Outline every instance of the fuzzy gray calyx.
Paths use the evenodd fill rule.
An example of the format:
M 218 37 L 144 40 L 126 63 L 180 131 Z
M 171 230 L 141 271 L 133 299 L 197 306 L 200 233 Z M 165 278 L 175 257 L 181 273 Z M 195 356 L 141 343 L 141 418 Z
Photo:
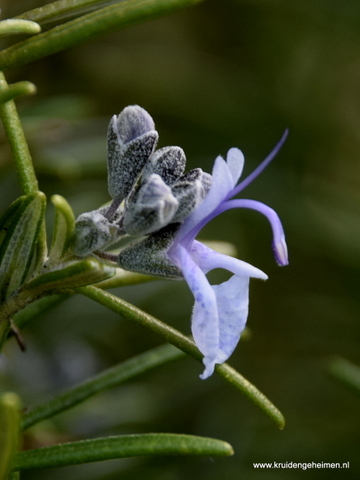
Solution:
M 211 175 L 204 172 L 199 167 L 186 173 L 180 177 L 180 179 L 171 186 L 172 193 L 179 203 L 177 211 L 172 220 L 172 222 L 181 222 L 194 210 L 195 210 L 205 197 L 211 185 Z
M 167 186 L 160 176 L 156 174 L 152 174 L 140 187 L 140 188 L 131 195 L 127 204 L 122 224 L 123 231 L 130 235 L 145 235 L 161 229 L 166 225 L 170 223 L 178 207 L 178 202 L 174 196 L 169 186 Z
M 186 163 L 186 157 L 182 148 L 175 146 L 167 146 L 169 147 L 164 147 L 154 152 L 151 156 L 144 169 L 142 177 L 144 179 L 148 178 L 152 174 L 158 174 L 167 185 L 170 185 L 177 181 L 183 173 Z
M 126 270 L 153 276 L 176 279 L 184 279 L 181 270 L 171 261 L 167 255 L 168 251 L 172 245 L 180 224 L 171 224 L 152 234 L 143 240 L 134 243 L 120 252 L 118 256 L 118 266 Z

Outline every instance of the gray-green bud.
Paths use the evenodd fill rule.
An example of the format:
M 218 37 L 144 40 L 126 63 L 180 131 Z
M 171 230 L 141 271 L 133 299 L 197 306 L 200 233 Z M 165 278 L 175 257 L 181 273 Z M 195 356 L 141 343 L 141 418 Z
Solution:
M 202 202 L 211 186 L 211 175 L 204 172 L 199 168 L 196 168 L 183 175 L 176 183 L 171 186 L 172 193 L 179 203 L 177 211 L 172 220 L 174 222 L 181 222 Z
M 110 196 L 121 201 L 129 194 L 141 173 L 145 165 L 155 148 L 158 140 L 158 134 L 155 129 L 155 125 L 151 116 L 142 108 L 136 105 L 132 105 L 125 108 L 118 116 L 114 115 L 110 122 L 108 132 L 108 148 L 107 152 L 108 172 L 108 185 Z
M 160 176 L 156 174 L 152 174 L 129 199 L 125 212 L 122 224 L 122 228 L 124 232 L 130 235 L 145 235 L 159 230 L 171 222 L 174 215 L 178 207 L 178 202 L 172 193 L 171 188 L 164 182 Z
M 183 277 L 181 270 L 168 258 L 167 253 L 173 242 L 180 224 L 171 224 L 152 234 L 143 240 L 133 244 L 121 251 L 118 257 L 118 265 L 122 268 L 126 270 L 144 274 L 167 278 L 182 279 Z
M 74 254 L 81 257 L 91 254 L 95 251 L 103 248 L 113 240 L 114 232 L 114 227 L 104 215 L 98 210 L 93 211 L 81 214 L 77 219 L 75 223 L 75 228 L 73 238 L 72 249 Z
M 154 152 L 145 166 L 142 179 L 148 178 L 152 174 L 158 174 L 168 186 L 170 185 L 179 179 L 185 169 L 186 159 L 184 151 L 179 147 L 173 146 L 169 146 L 160 149 Z

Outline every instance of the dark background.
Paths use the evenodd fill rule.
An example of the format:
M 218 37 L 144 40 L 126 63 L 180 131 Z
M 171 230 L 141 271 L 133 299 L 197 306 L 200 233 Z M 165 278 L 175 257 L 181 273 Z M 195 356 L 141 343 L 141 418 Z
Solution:
M 245 174 L 251 172 L 274 146 L 287 126 L 290 130 L 288 141 L 272 165 L 244 192 L 245 198 L 254 198 L 275 208 L 284 223 L 291 265 L 278 268 L 271 253 L 271 234 L 266 219 L 251 211 L 231 211 L 216 219 L 202 233 L 202 238 L 234 242 L 241 258 L 264 270 L 270 277 L 266 283 L 252 279 L 250 293 L 249 340 L 243 340 L 229 362 L 269 397 L 286 416 L 287 426 L 280 432 L 259 410 L 218 377 L 200 381 L 201 365 L 189 358 L 170 364 L 93 399 L 34 428 L 27 441 L 30 446 L 114 434 L 145 432 L 175 432 L 217 437 L 232 443 L 236 455 L 223 459 L 182 458 L 130 459 L 23 474 L 23 479 L 68 479 L 182 480 L 189 477 L 204 480 L 267 479 L 360 479 L 359 452 L 359 398 L 329 375 L 328 362 L 336 354 L 360 365 L 359 339 L 360 145 L 360 3 L 356 0 L 304 0 L 244 1 L 208 0 L 198 6 L 99 38 L 85 45 L 8 72 L 8 81 L 30 80 L 37 85 L 38 95 L 17 101 L 41 186 L 46 195 L 61 194 L 69 201 L 77 215 L 109 200 L 106 184 L 106 131 L 110 117 L 135 102 L 152 114 L 160 136 L 159 146 L 180 145 L 187 154 L 188 169 L 198 167 L 210 172 L 216 156 L 237 145 L 246 156 Z M 157 337 L 84 298 L 74 297 L 39 319 L 24 332 L 29 349 L 25 355 L 10 341 L 1 360 L 0 378 L 5 388 L 19 392 L 25 405 L 34 405 L 91 375 L 160 343 Z M 160 281 L 116 290 L 116 294 L 188 334 L 193 299 L 185 283 Z M 1 210 L 20 194 L 9 151 L 1 131 L 0 158 Z M 269 462 L 350 462 L 350 470 L 254 470 L 252 463 Z M 43 2 L 3 2 L 3 17 L 18 14 Z M 54 211 L 49 205 L 48 214 L 50 225 Z

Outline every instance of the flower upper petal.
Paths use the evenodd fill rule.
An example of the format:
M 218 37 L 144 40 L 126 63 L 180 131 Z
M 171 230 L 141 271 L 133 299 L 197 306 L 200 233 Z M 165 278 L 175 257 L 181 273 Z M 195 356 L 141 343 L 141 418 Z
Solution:
M 244 164 L 244 160 L 245 162 L 244 156 L 241 150 L 237 148 L 230 148 L 227 154 L 227 164 L 232 176 L 233 180 L 233 186 L 234 188 L 241 175 L 243 170 Z

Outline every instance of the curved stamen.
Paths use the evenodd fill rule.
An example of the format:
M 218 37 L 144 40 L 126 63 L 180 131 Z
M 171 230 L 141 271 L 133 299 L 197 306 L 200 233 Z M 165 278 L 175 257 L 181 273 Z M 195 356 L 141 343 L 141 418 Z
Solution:
M 275 157 L 278 153 L 282 147 L 285 142 L 288 135 L 289 130 L 287 128 L 283 134 L 280 140 L 274 148 L 270 153 L 256 169 L 250 174 L 232 190 L 228 194 L 225 199 L 226 200 L 236 195 L 250 184 L 268 165 Z
M 273 209 L 262 203 L 254 200 L 244 199 L 234 199 L 222 203 L 216 210 L 216 215 L 217 215 L 229 209 L 236 208 L 246 208 L 256 210 L 266 216 L 271 226 L 273 234 L 273 250 L 276 261 L 279 265 L 284 266 L 288 264 L 288 254 L 284 231 L 280 220 L 277 214 Z

